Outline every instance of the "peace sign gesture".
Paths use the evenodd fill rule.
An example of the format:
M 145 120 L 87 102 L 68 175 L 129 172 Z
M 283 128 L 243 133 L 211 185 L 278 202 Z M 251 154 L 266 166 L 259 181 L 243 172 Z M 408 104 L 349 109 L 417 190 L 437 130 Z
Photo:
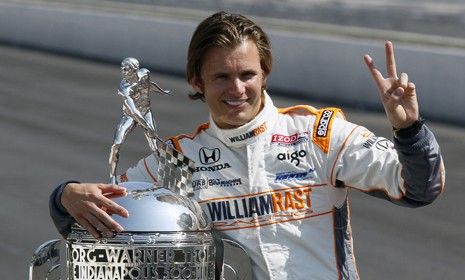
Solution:
M 405 128 L 413 124 L 419 117 L 419 112 L 415 86 L 413 83 L 408 81 L 408 75 L 405 73 L 401 73 L 399 78 L 397 75 L 396 65 L 394 53 L 393 44 L 389 41 L 385 43 L 387 74 L 387 78 L 384 78 L 380 71 L 375 67 L 373 59 L 368 54 L 364 55 L 364 60 L 371 74 L 377 85 L 384 108 L 391 125 L 396 129 Z

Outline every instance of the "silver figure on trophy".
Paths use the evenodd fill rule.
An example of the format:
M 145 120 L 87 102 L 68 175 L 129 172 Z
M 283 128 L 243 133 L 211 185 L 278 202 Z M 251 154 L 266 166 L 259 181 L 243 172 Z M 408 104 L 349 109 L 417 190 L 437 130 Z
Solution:
M 118 162 L 120 146 L 125 140 L 128 134 L 138 125 L 144 129 L 145 136 L 152 151 L 156 152 L 157 148 L 156 143 L 157 132 L 150 105 L 150 94 L 154 93 L 169 94 L 169 92 L 162 89 L 155 83 L 150 80 L 150 72 L 145 68 L 139 69 L 139 60 L 130 57 L 123 60 L 121 64 L 121 68 L 122 80 L 119 87 L 118 94 L 123 97 L 123 114 L 115 132 L 113 144 L 111 148 L 109 159 L 110 169 L 110 179 L 112 184 L 116 184 L 116 170 Z
M 109 238 L 96 239 L 78 224 L 73 225 L 71 232 L 65 241 L 55 240 L 48 241 L 39 247 L 34 254 L 30 265 L 29 280 L 66 280 L 99 280 L 103 279 L 122 280 L 186 279 L 225 280 L 239 279 L 248 280 L 253 279 L 250 260 L 244 249 L 236 242 L 223 238 L 213 231 L 204 213 L 198 203 L 190 198 L 192 191 L 191 181 L 194 168 L 194 162 L 181 153 L 165 143 L 157 136 L 155 123 L 150 109 L 149 93 L 169 93 L 150 81 L 148 69 L 139 69 L 139 62 L 133 58 L 127 58 L 121 63 L 123 78 L 118 93 L 124 97 L 123 115 L 117 127 L 109 161 L 112 182 L 116 182 L 115 172 L 118 161 L 120 146 L 136 125 L 142 126 L 149 145 L 159 162 L 157 183 L 137 182 L 127 182 L 119 184 L 127 188 L 128 196 L 115 198 L 115 202 L 127 209 L 130 214 L 130 218 L 123 218 L 117 215 L 112 216 L 125 230 Z

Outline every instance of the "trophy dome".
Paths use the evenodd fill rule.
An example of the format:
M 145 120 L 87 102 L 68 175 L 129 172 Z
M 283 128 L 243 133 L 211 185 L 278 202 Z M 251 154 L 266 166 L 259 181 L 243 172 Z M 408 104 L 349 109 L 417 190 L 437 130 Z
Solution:
M 129 213 L 129 217 L 125 218 L 118 215 L 113 215 L 112 218 L 123 227 L 125 232 L 178 232 L 201 231 L 210 230 L 205 215 L 196 201 L 194 201 L 185 196 L 175 193 L 165 188 L 161 188 L 150 183 L 142 182 L 127 182 L 119 184 L 127 189 L 128 195 L 124 197 L 120 197 L 112 199 L 118 204 L 127 209 Z

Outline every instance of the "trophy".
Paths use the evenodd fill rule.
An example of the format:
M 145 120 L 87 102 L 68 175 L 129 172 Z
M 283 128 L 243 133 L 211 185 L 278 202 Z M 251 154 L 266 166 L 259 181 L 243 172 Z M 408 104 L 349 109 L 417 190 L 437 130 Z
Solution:
M 213 231 L 204 213 L 198 203 L 190 198 L 194 192 L 191 183 L 195 163 L 183 154 L 161 140 L 158 136 L 150 105 L 150 93 L 171 94 L 150 80 L 150 72 L 144 68 L 139 68 L 139 62 L 134 58 L 125 58 L 121 64 L 122 79 L 118 92 L 123 99 L 123 114 L 116 128 L 109 158 L 110 174 L 111 183 L 119 184 L 127 189 L 128 195 L 112 199 L 129 211 L 130 217 L 125 219 L 114 214 L 113 218 L 126 230 L 111 237 L 95 238 L 76 223 L 65 241 L 52 240 L 45 243 L 36 250 L 31 261 L 29 275 L 29 280 L 60 279 L 78 280 L 123 279 L 204 279 L 208 280 L 253 279 L 250 260 L 244 249 L 236 242 L 220 237 L 219 233 Z M 137 125 L 142 127 L 149 146 L 158 161 L 157 183 L 137 182 L 118 183 L 116 175 L 120 146 Z

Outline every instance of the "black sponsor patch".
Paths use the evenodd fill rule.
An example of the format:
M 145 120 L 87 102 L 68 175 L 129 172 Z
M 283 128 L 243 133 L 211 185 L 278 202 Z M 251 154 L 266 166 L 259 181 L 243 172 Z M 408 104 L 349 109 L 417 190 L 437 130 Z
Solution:
M 201 163 L 205 165 L 207 165 L 215 163 L 219 161 L 221 156 L 219 148 L 215 148 L 211 149 L 210 148 L 202 147 L 199 151 L 199 158 Z
M 202 179 L 194 180 L 192 183 L 193 188 L 195 191 L 201 189 L 206 189 L 210 187 L 221 187 L 219 188 L 237 186 L 242 184 L 241 178 L 226 179 L 212 178 L 200 178 Z
M 324 110 L 318 123 L 317 127 L 317 131 L 316 136 L 319 137 L 326 137 L 328 132 L 328 128 L 330 120 L 333 114 L 333 111 L 329 110 Z
M 393 144 L 387 139 L 386 138 L 373 136 L 368 139 L 363 143 L 363 147 L 367 149 L 371 149 L 373 146 L 377 149 L 381 151 L 385 151 L 393 148 Z

